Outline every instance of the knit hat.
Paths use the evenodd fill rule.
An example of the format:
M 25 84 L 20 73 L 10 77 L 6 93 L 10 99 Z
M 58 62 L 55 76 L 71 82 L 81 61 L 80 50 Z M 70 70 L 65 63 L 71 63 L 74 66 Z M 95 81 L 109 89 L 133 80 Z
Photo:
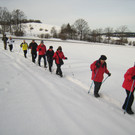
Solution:
M 41 43 L 44 43 L 43 39 L 42 41 L 41 39 Z
M 49 49 L 53 49 L 53 46 L 50 46 Z
M 106 60 L 108 58 L 104 55 L 101 55 L 99 59 L 100 60 Z
M 60 45 L 57 50 L 58 50 L 62 51 L 62 47 Z

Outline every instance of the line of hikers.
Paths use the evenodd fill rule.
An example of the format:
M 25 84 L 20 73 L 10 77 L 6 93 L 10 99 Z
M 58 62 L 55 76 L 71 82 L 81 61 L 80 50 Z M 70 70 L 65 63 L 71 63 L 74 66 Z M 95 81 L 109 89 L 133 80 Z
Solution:
M 24 56 L 26 59 L 27 50 L 28 48 L 31 49 L 32 60 L 35 64 L 35 60 L 37 56 L 37 50 L 39 53 L 38 62 L 39 66 L 41 66 L 40 62 L 42 57 L 44 60 L 44 67 L 47 68 L 46 57 L 47 55 L 47 59 L 49 67 L 49 71 L 52 72 L 52 69 L 53 61 L 54 59 L 57 67 L 56 72 L 56 74 L 61 76 L 62 77 L 61 65 L 63 65 L 63 60 L 61 59 L 67 59 L 67 57 L 65 57 L 62 51 L 62 47 L 60 45 L 58 48 L 56 52 L 54 54 L 53 47 L 54 46 L 50 46 L 48 50 L 46 50 L 46 45 L 45 47 L 43 40 L 38 46 L 34 39 L 28 46 L 24 39 L 23 44 L 22 42 L 20 46 L 23 50 L 24 52 Z M 111 76 L 111 74 L 107 68 L 107 64 L 106 62 L 107 58 L 105 55 L 101 55 L 99 59 L 93 62 L 90 66 L 91 72 L 92 70 L 92 75 L 91 79 L 93 80 L 94 86 L 94 95 L 96 98 L 100 97 L 99 92 L 101 86 L 103 81 L 104 75 L 104 73 L 108 74 L 108 76 Z M 131 108 L 134 100 L 135 82 L 135 64 L 133 67 L 129 68 L 125 74 L 124 75 L 124 81 L 122 87 L 125 89 L 127 96 L 124 103 L 122 107 L 123 110 L 129 114 L 134 114 L 134 113 Z M 5 41 L 4 43 L 4 49 L 5 47 Z
M 61 66 L 64 64 L 63 59 L 67 59 L 67 57 L 65 57 L 63 52 L 62 51 L 62 47 L 60 46 L 58 47 L 56 52 L 54 54 L 53 47 L 54 46 L 50 46 L 48 50 L 47 50 L 45 45 L 42 39 L 41 42 L 39 45 L 34 41 L 36 40 L 32 40 L 32 42 L 28 45 L 25 41 L 25 39 L 20 45 L 20 46 L 22 49 L 24 53 L 24 57 L 27 58 L 27 50 L 30 49 L 31 49 L 32 62 L 35 63 L 35 61 L 37 57 L 37 51 L 38 53 L 38 65 L 41 66 L 41 58 L 43 58 L 44 62 L 44 67 L 47 68 L 46 55 L 47 57 L 47 59 L 49 67 L 49 71 L 52 72 L 53 61 L 54 59 L 57 67 L 56 74 L 62 77 L 63 77 L 62 70 L 61 71 Z M 12 53 L 13 48 L 13 44 L 15 41 L 11 38 L 13 37 L 9 37 L 9 40 L 6 36 L 6 34 L 4 34 L 2 39 L 4 44 L 4 49 L 7 50 L 7 42 L 9 45 L 9 49 Z
M 27 55 L 27 49 L 31 49 L 32 61 L 32 62 L 36 63 L 35 62 L 37 55 L 37 51 L 38 53 L 38 65 L 41 66 L 41 58 L 43 58 L 44 62 L 44 68 L 47 68 L 46 55 L 47 57 L 47 59 L 49 67 L 49 71 L 52 72 L 53 61 L 54 59 L 57 67 L 56 74 L 62 77 L 63 77 L 62 71 L 61 69 L 61 65 L 63 65 L 64 64 L 63 59 L 67 59 L 67 57 L 65 57 L 63 52 L 62 51 L 62 47 L 60 46 L 58 47 L 56 52 L 53 51 L 53 46 L 50 46 L 48 50 L 47 50 L 45 45 L 42 39 L 41 42 L 39 45 L 34 41 L 36 40 L 32 40 L 32 41 L 29 45 L 28 47 L 28 45 L 25 41 L 25 39 L 21 44 L 20 46 L 22 49 L 24 53 L 24 57 L 27 58 L 26 53 Z

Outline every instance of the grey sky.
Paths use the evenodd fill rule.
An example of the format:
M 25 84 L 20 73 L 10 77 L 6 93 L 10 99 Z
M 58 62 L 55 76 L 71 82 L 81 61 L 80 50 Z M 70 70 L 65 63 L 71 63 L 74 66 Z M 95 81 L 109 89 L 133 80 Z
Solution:
M 129 29 L 130 31 L 134 31 L 135 33 L 135 14 L 134 16 L 135 10 L 135 0 L 70 0 L 66 1 L 62 0 L 36 0 L 38 1 L 30 0 L 0 0 L 0 6 L 2 7 L 6 7 L 11 11 L 15 9 L 19 9 L 23 11 L 29 20 L 30 19 L 39 19 L 44 22 L 48 24 L 61 26 L 62 24 L 66 24 L 68 23 L 73 24 L 76 20 L 81 18 L 88 22 L 89 25 L 91 29 L 102 28 L 108 27 L 112 27 L 115 29 L 119 27 L 119 26 L 126 25 Z

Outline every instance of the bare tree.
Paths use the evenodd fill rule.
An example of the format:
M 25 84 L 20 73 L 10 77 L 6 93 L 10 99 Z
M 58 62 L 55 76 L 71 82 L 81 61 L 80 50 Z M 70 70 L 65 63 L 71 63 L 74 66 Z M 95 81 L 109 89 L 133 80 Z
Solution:
M 122 44 L 127 43 L 127 38 L 125 32 L 129 31 L 128 30 L 127 26 L 123 25 L 124 26 L 120 26 L 116 31 L 117 35 L 119 38 L 119 44 Z
M 97 37 L 97 42 L 101 43 L 102 37 L 102 31 L 104 31 L 100 28 L 98 29 L 96 29 Z
M 57 38 L 57 34 L 58 36 L 57 31 L 55 27 L 52 27 L 51 32 L 51 33 L 53 37 L 53 38 Z
M 76 30 L 78 35 L 81 41 L 82 40 L 83 40 L 85 36 L 89 33 L 89 27 L 87 22 L 83 19 L 79 19 L 75 21 L 74 26 L 75 30 Z
M 0 8 L 0 22 L 2 29 L 2 33 L 4 33 L 9 30 L 10 18 L 10 14 L 8 10 L 6 9 L 8 8 L 3 7 L 5 8 L 1 7 Z
M 98 34 L 96 30 L 92 30 L 90 34 L 91 38 L 90 39 L 91 42 L 97 42 L 97 38 Z
M 14 23 L 15 24 L 14 27 L 15 32 L 18 32 L 16 33 L 20 32 L 24 31 L 21 29 L 23 29 L 22 24 L 22 20 L 26 19 L 26 17 L 23 11 L 20 11 L 18 8 L 17 10 L 13 10 L 12 14 Z
M 104 29 L 104 31 L 106 35 L 108 43 L 110 42 L 113 31 L 113 28 L 109 27 L 108 27 Z

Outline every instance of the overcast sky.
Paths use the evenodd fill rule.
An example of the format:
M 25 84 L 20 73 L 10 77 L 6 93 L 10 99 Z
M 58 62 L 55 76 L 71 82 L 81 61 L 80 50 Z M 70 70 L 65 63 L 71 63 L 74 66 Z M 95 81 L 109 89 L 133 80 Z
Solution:
M 56 25 L 60 26 L 63 24 L 67 24 L 68 23 L 73 24 L 76 20 L 81 18 L 88 22 L 90 28 L 93 29 L 111 27 L 115 29 L 119 27 L 119 26 L 126 25 L 130 31 L 135 32 L 135 0 L 0 0 L 0 6 L 3 7 L 7 7 L 7 8 L 10 12 L 14 10 L 15 9 L 19 9 L 24 12 L 27 17 L 27 19 L 38 19 L 47 24 Z

